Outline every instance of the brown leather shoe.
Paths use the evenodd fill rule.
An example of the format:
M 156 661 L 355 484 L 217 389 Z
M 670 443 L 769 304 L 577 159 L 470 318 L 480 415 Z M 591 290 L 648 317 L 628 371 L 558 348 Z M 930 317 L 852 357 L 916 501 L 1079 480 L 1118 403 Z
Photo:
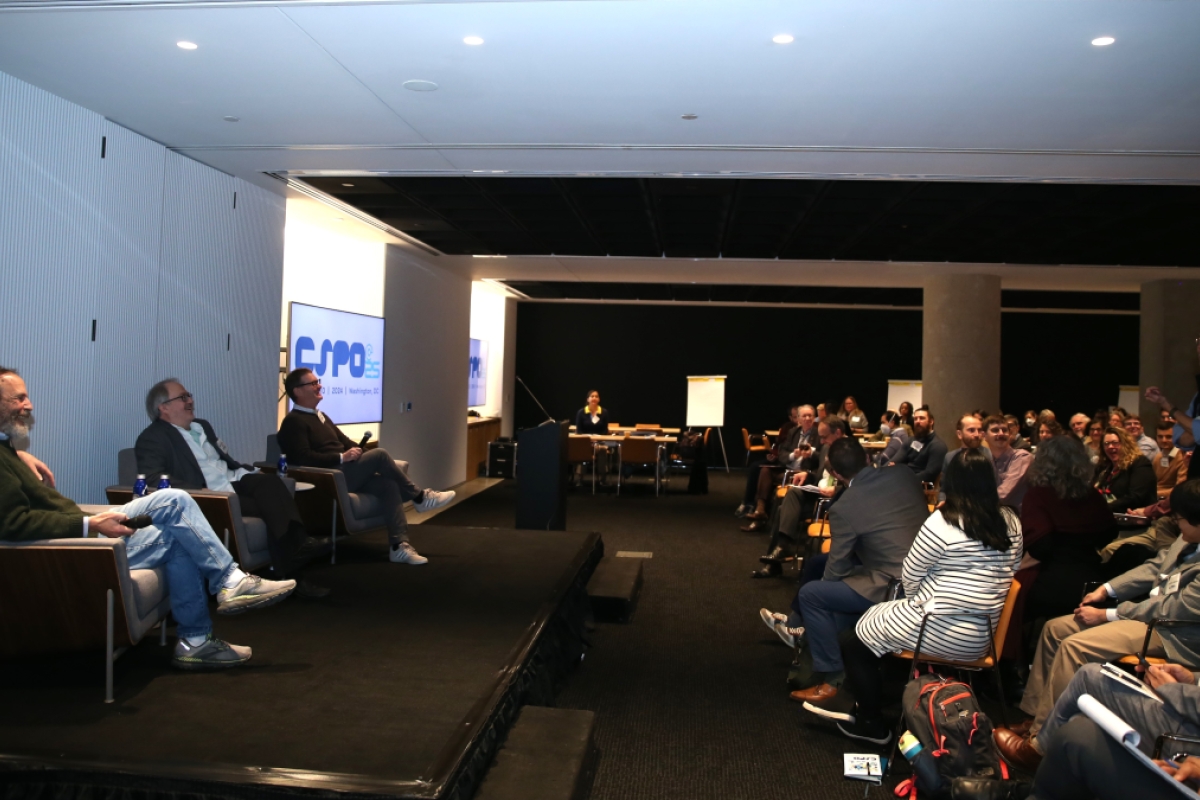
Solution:
M 1033 721 L 1032 717 L 1020 723 L 1003 726 L 1008 730 L 1013 732 L 1023 737 L 1027 737 L 1029 735 Z
M 1028 738 L 1017 734 L 1010 730 L 1002 728 L 994 730 L 994 740 L 1004 760 L 1014 767 L 1031 774 L 1035 773 L 1042 759 L 1042 755 L 1034 748 Z
M 815 686 L 791 692 L 789 696 L 791 700 L 798 702 L 808 702 L 825 700 L 835 697 L 838 692 L 837 688 L 827 683 L 821 683 Z

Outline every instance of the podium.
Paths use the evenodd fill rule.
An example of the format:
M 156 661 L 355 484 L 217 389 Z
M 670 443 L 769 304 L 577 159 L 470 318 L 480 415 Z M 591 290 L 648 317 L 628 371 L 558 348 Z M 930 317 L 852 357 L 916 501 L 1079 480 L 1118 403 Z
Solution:
M 518 449 L 519 457 L 516 520 L 516 528 L 536 530 L 566 530 L 566 503 L 569 478 L 567 471 L 568 422 L 547 420 L 539 426 L 518 432 Z

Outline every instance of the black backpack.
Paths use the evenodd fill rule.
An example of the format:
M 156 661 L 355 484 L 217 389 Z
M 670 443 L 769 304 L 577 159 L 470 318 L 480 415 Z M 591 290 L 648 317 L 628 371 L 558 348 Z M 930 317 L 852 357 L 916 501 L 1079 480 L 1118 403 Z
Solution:
M 904 717 L 909 730 L 920 742 L 923 748 L 913 761 L 913 797 L 917 791 L 925 798 L 949 798 L 952 780 L 961 777 L 1007 780 L 1008 771 L 993 740 L 993 724 L 981 708 L 969 684 L 930 673 L 918 677 L 908 682 L 903 694 Z M 909 793 L 897 787 L 896 795 Z

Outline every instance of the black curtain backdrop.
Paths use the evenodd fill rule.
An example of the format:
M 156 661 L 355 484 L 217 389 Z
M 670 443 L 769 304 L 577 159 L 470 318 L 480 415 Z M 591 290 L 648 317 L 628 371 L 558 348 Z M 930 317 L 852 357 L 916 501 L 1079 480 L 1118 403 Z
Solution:
M 918 379 L 921 375 L 922 314 L 918 311 L 552 303 L 518 303 L 516 371 L 555 418 L 573 418 L 591 389 L 600 390 L 603 405 L 620 424 L 652 423 L 681 428 L 686 421 L 687 375 L 727 375 L 724 437 L 731 465 L 742 464 L 741 427 L 753 432 L 780 427 L 791 404 L 837 401 L 852 393 L 875 425 L 885 406 L 888 379 Z M 1115 402 L 1119 385 L 1138 382 L 1138 316 L 1005 313 L 1002 318 L 1002 402 L 1006 411 L 1019 414 L 1029 407 L 1051 407 L 1065 423 L 1070 414 Z M 524 389 L 516 387 L 516 428 L 536 425 L 544 417 Z M 955 411 L 934 409 L 944 425 Z

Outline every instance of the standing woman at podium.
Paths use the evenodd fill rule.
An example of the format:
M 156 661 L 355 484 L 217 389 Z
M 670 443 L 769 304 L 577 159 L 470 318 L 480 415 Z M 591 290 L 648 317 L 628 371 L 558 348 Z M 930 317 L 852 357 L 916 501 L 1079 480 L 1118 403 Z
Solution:
M 593 390 L 588 393 L 587 402 L 584 408 L 580 409 L 575 418 L 576 434 L 608 435 L 609 419 L 607 413 L 600 405 L 600 397 L 598 391 Z

